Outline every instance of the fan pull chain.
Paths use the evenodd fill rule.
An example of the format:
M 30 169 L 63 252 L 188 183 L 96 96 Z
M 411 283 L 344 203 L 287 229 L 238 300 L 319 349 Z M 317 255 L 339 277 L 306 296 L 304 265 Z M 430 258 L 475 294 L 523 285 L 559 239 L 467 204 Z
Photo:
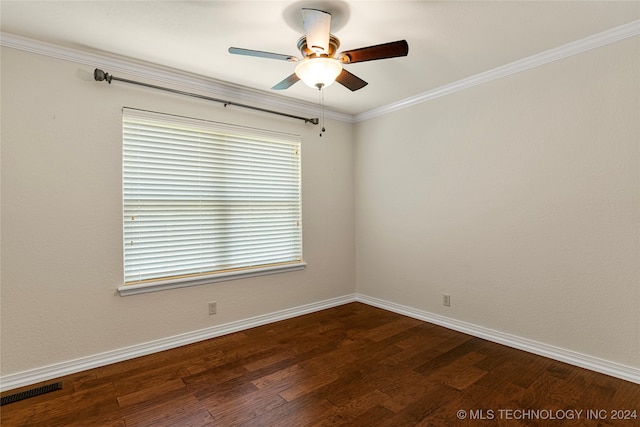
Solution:
M 324 98 L 323 85 L 318 85 L 319 93 L 319 101 L 321 108 L 321 125 L 322 127 L 319 136 L 322 137 L 325 131 L 324 120 L 325 122 L 324 113 Z

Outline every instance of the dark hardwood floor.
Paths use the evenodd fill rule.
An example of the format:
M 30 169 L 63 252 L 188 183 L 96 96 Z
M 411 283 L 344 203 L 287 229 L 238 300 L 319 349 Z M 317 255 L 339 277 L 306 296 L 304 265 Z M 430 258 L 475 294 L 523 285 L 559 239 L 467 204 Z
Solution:
M 464 426 L 640 426 L 640 385 L 593 372 L 490 342 L 359 303 L 352 303 L 338 307 L 140 358 L 103 367 L 61 378 L 63 389 L 2 406 L 1 413 L 2 426 L 287 426 Z

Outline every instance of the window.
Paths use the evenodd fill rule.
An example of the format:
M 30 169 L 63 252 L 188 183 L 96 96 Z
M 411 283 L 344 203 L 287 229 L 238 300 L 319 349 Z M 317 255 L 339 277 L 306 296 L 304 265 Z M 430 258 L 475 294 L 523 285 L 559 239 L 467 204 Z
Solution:
M 300 137 L 260 130 L 131 109 L 123 109 L 123 122 L 124 286 L 119 289 L 122 295 L 197 284 L 303 268 L 302 251 Z

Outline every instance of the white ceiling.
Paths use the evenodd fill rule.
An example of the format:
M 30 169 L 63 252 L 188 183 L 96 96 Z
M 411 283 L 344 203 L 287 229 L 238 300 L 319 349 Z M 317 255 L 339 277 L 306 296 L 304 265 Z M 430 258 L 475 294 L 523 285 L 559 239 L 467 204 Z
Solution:
M 447 84 L 639 19 L 640 1 L 356 1 L 15 1 L 1 0 L 0 7 L 2 32 L 94 53 L 106 53 L 172 68 L 210 78 L 269 92 L 272 86 L 293 72 L 295 63 L 228 54 L 227 49 L 232 46 L 300 56 L 295 44 L 303 32 L 300 11 L 301 7 L 315 7 L 332 13 L 332 31 L 341 41 L 341 51 L 403 39 L 408 41 L 410 54 L 406 57 L 346 65 L 349 71 L 370 83 L 364 88 L 353 93 L 337 83 L 325 89 L 325 103 L 330 109 L 355 115 L 414 96 Z M 318 100 L 317 91 L 299 83 L 278 95 L 313 102 Z

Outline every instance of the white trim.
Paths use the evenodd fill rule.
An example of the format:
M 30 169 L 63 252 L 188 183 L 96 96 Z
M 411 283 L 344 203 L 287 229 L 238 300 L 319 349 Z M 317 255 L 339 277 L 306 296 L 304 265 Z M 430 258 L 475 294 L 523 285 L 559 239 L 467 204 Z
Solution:
M 39 368 L 0 377 L 0 391 L 4 391 L 41 382 L 87 370 L 131 359 L 225 335 L 330 308 L 355 301 L 355 294 L 351 294 L 274 312 L 249 318 L 157 340 L 76 359 Z
M 191 74 L 165 69 L 159 66 L 147 64 L 137 64 L 132 61 L 90 53 L 0 32 L 0 45 L 42 55 L 86 65 L 105 68 L 106 73 L 122 72 L 135 76 L 154 80 L 156 82 L 179 87 L 184 90 L 211 93 L 221 96 L 228 96 L 242 101 L 253 102 L 266 106 L 284 109 L 299 114 L 318 114 L 318 105 L 275 95 L 265 92 Z M 354 116 L 332 110 L 326 110 L 324 115 L 328 118 L 348 123 L 357 123 L 397 111 L 466 89 L 574 55 L 612 43 L 640 35 L 640 19 L 593 35 L 469 77 L 457 81 Z
M 171 86 L 180 90 L 206 94 L 224 98 L 231 98 L 239 102 L 256 104 L 265 107 L 282 109 L 291 114 L 306 114 L 314 116 L 319 115 L 319 105 L 312 103 L 293 99 L 197 75 L 170 69 L 166 69 L 160 66 L 99 54 L 92 53 L 35 40 L 0 31 L 0 45 L 5 47 L 12 48 L 53 58 L 99 68 L 113 75 L 120 77 L 117 73 L 126 73 L 129 77 L 149 79 L 158 84 Z M 349 123 L 353 122 L 352 115 L 328 109 L 324 111 L 326 118 Z
M 611 29 L 540 53 L 457 81 L 387 105 L 354 116 L 354 123 L 360 122 L 397 111 L 466 89 L 555 61 L 631 37 L 640 35 L 640 20 L 636 20 L 629 23 Z
M 498 331 L 384 300 L 360 294 L 351 294 L 343 296 L 216 326 L 119 349 L 0 377 L 0 392 L 48 380 L 162 351 L 244 330 L 357 301 L 366 304 L 491 341 L 604 374 L 640 384 L 640 369 L 627 366 Z
M 547 344 L 462 321 L 384 300 L 356 293 L 356 300 L 363 303 L 454 330 L 477 337 L 559 361 L 590 370 L 640 384 L 640 369 L 620 364 Z
M 287 264 L 266 267 L 220 273 L 216 273 L 205 275 L 150 282 L 138 284 L 123 285 L 117 288 L 120 296 L 126 296 L 187 287 L 240 279 L 294 271 L 305 269 L 307 264 L 303 262 Z

